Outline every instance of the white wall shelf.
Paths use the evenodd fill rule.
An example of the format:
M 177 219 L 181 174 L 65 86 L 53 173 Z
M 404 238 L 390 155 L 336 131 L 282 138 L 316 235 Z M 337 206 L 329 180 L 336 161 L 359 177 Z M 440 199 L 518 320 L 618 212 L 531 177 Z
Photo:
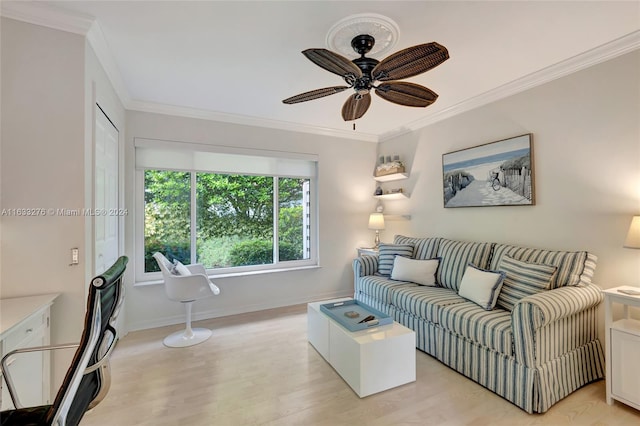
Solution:
M 374 196 L 375 198 L 385 200 L 397 200 L 409 198 L 408 194 L 404 192 L 399 192 L 395 193 L 391 193 L 379 195 Z
M 394 173 L 392 174 L 380 176 L 374 176 L 374 179 L 379 182 L 385 182 L 399 180 L 406 179 L 409 177 L 409 173 Z
M 384 217 L 385 221 L 387 220 L 396 221 L 400 221 L 411 220 L 411 215 L 389 215 L 385 214 Z

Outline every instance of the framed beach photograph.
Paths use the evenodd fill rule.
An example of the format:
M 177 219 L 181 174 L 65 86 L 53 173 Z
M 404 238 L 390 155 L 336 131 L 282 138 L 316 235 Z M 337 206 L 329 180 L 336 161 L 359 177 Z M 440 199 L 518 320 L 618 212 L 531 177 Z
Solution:
M 460 207 L 509 206 L 534 205 L 534 183 L 532 134 L 526 134 L 474 147 L 443 154 L 443 191 L 445 208 Z

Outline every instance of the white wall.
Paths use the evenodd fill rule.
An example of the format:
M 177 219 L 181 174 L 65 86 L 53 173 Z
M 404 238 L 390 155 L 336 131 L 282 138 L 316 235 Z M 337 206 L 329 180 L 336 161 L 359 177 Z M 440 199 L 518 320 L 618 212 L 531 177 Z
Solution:
M 74 210 L 92 206 L 93 174 L 93 128 L 96 102 L 100 103 L 112 120 L 121 127 L 123 141 L 125 113 L 94 53 L 83 36 L 8 19 L 2 18 L 1 32 L 2 74 L 2 127 L 0 176 L 2 207 L 6 209 L 33 208 Z M 53 343 L 77 342 L 82 332 L 88 282 L 91 277 L 92 217 L 64 216 L 47 211 L 47 215 L 38 217 L 2 216 L 2 237 L 0 241 L 0 261 L 4 266 L 0 273 L 0 298 L 49 293 L 61 293 L 52 308 L 51 339 Z M 54 354 L 54 384 L 59 382 L 67 368 L 72 352 Z M 70 250 L 73 246 L 80 249 L 80 265 L 70 266 Z
M 133 140 L 137 137 L 315 154 L 319 156 L 318 194 L 319 200 L 320 268 L 314 269 L 215 279 L 221 290 L 221 296 L 197 302 L 194 311 L 194 318 L 206 318 L 264 309 L 353 294 L 353 278 L 350 264 L 356 253 L 356 247 L 371 242 L 374 236 L 367 228 L 368 213 L 375 207 L 371 174 L 375 160 L 376 144 L 372 143 L 194 119 L 131 111 L 127 112 L 127 195 L 126 204 L 131 212 L 134 208 Z M 127 325 L 131 330 L 184 322 L 183 306 L 167 300 L 162 285 L 146 286 L 131 286 L 127 290 Z M 127 252 L 133 256 L 133 233 L 127 232 Z M 127 231 L 134 228 L 133 214 L 127 218 Z
M 2 58 L 2 142 L 1 191 L 3 208 L 48 208 L 81 209 L 84 204 L 84 38 L 78 35 L 2 18 Z M 82 267 L 70 266 L 70 248 L 84 246 L 84 218 L 75 216 L 59 216 L 49 214 L 38 217 L 18 217 L 6 216 L 2 218 L 2 280 L 0 288 L 0 298 L 57 292 L 62 293 L 52 308 L 52 342 L 77 341 L 82 330 L 85 300 L 84 287 L 85 275 Z
M 631 218 L 640 212 L 640 50 L 631 53 L 508 98 L 429 126 L 418 132 L 381 143 L 379 149 L 382 154 L 398 153 L 408 161 L 411 174 L 408 184 L 411 197 L 407 202 L 387 203 L 388 208 L 412 214 L 413 219 L 399 227 L 385 231 L 385 240 L 391 240 L 395 232 L 419 236 L 434 235 L 467 240 L 509 242 L 541 248 L 591 251 L 599 257 L 594 281 L 603 288 L 625 285 L 640 286 L 640 251 L 622 247 Z M 443 208 L 442 189 L 442 154 L 518 135 L 533 133 L 536 206 L 513 207 Z

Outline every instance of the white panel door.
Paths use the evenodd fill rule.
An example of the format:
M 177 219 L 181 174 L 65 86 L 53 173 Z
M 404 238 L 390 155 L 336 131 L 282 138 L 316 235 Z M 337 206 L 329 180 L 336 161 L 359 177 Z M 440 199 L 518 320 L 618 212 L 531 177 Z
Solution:
M 118 179 L 119 161 L 119 154 L 118 131 L 101 109 L 96 107 L 95 139 L 94 200 L 94 276 L 102 273 L 118 259 L 119 237 L 119 213 L 118 209 L 119 191 Z

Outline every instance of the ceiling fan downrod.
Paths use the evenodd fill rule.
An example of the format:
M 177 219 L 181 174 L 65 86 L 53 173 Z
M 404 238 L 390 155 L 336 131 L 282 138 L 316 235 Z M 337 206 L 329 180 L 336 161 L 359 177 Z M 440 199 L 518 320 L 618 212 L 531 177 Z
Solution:
M 351 61 L 362 71 L 362 76 L 354 81 L 349 81 L 345 80 L 348 84 L 352 85 L 358 95 L 361 96 L 367 94 L 373 86 L 372 83 L 375 80 L 371 74 L 372 70 L 378 65 L 379 61 L 373 58 L 368 58 L 364 55 L 371 50 L 375 44 L 375 38 L 366 34 L 362 34 L 352 38 L 351 45 L 355 52 L 361 56 Z

